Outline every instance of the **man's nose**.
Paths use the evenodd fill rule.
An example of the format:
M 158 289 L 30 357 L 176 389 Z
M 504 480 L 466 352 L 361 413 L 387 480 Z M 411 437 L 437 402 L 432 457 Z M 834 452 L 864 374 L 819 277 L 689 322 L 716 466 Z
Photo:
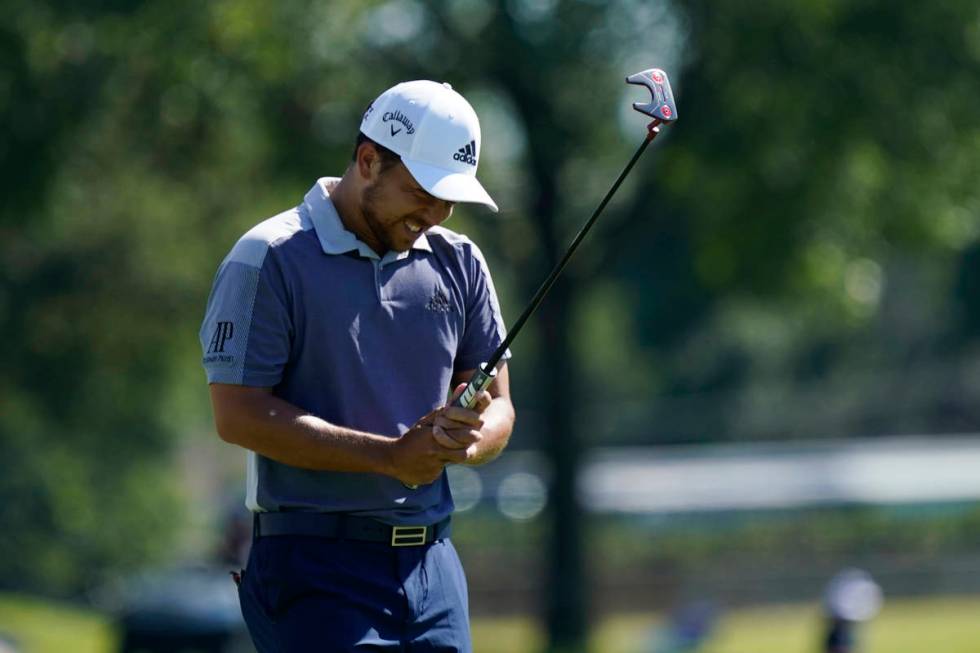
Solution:
M 430 225 L 438 225 L 450 217 L 453 211 L 454 203 L 437 199 L 426 209 L 426 218 Z

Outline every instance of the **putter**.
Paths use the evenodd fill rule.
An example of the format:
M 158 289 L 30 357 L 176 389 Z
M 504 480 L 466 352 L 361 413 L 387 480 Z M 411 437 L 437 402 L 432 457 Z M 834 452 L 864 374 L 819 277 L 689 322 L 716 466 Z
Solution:
M 660 132 L 660 126 L 677 120 L 676 106 L 666 73 L 657 67 L 626 76 L 626 83 L 645 86 L 651 93 L 651 102 L 633 102 L 634 109 L 654 119 L 647 127 L 646 137 L 601 201 L 590 218 L 580 230 L 561 259 L 535 294 L 527 307 L 518 318 L 503 341 L 488 360 L 475 371 L 461 395 L 453 402 L 454 406 L 471 408 L 475 405 L 477 395 L 488 388 L 496 376 L 498 363 L 528 319 L 541 302 L 609 201 L 642 154 Z M 411 490 L 419 487 L 406 484 Z
M 674 122 L 678 117 L 672 93 L 666 73 L 662 69 L 653 68 L 626 77 L 626 83 L 646 86 L 651 93 L 651 101 L 646 103 L 634 102 L 632 108 L 655 119 L 647 127 L 648 133 L 644 140 L 597 207 L 590 218 L 575 237 L 564 255 L 535 294 L 527 307 L 514 324 L 503 341 L 487 362 L 483 363 L 470 380 L 466 388 L 453 405 L 470 408 L 474 406 L 476 396 L 491 384 L 496 375 L 496 366 L 530 316 L 541 302 L 611 198 L 647 147 L 659 133 L 661 124 Z

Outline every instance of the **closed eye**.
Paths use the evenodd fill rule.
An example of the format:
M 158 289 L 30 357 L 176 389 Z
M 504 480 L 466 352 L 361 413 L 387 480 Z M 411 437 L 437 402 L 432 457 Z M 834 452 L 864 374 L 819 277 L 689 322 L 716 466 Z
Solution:
M 410 193 L 417 199 L 421 201 L 430 201 L 436 199 L 420 187 L 415 185 L 411 186 L 406 186 L 402 189 L 409 193 Z

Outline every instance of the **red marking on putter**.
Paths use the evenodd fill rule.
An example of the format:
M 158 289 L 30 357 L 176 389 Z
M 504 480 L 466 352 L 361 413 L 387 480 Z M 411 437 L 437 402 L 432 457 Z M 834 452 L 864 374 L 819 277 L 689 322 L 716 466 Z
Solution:
M 658 83 L 658 84 L 663 82 L 663 78 L 662 74 L 656 71 L 655 71 L 651 73 L 651 78 L 652 78 L 654 82 Z
M 667 118 L 671 117 L 672 113 L 672 112 L 671 108 L 667 105 L 663 105 L 661 109 L 664 116 Z

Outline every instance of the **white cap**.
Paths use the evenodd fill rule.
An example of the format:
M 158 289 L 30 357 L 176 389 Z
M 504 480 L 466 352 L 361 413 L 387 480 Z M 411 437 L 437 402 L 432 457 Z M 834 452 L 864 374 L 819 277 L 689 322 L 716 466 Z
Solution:
M 447 83 L 420 80 L 400 83 L 381 94 L 367 109 L 362 120 L 360 131 L 373 141 L 399 155 L 403 163 L 418 183 L 433 196 L 447 201 L 481 203 L 497 212 L 497 206 L 477 179 L 476 174 L 481 145 L 481 133 L 477 115 L 469 103 Z

